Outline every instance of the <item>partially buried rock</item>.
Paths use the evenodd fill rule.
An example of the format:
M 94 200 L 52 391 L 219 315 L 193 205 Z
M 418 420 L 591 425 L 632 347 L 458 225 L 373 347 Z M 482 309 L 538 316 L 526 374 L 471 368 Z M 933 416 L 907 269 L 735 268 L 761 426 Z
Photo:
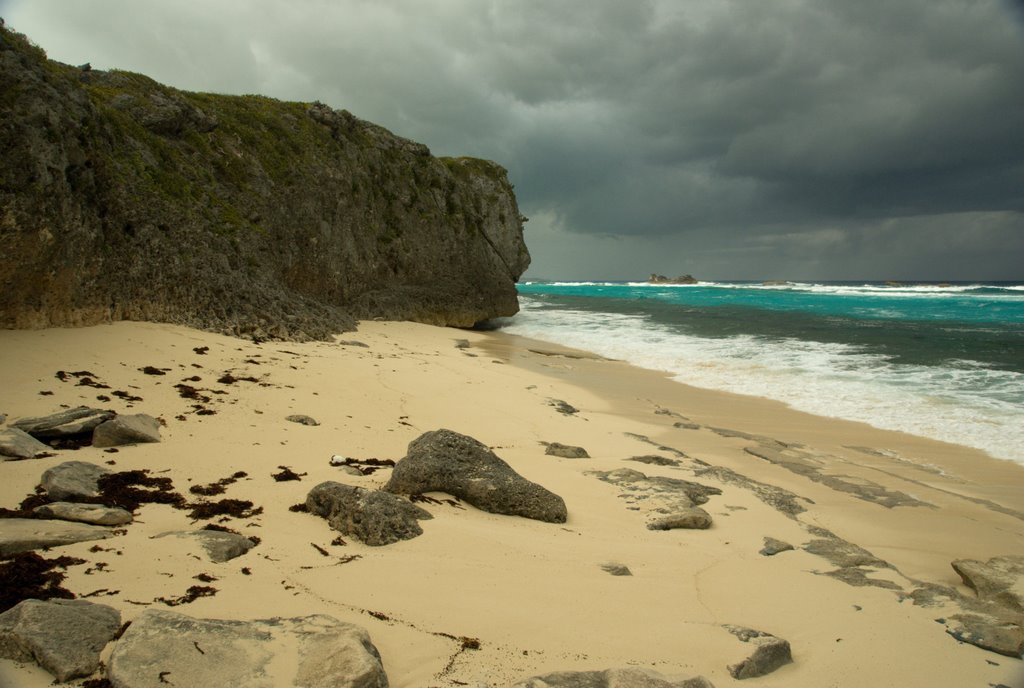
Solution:
M 764 556 L 773 556 L 781 552 L 795 550 L 794 546 L 786 542 L 770 537 L 765 536 L 764 539 L 764 547 L 758 552 Z
M 92 445 L 96 447 L 109 447 L 140 443 L 160 442 L 160 424 L 157 419 L 146 414 L 135 414 L 133 415 L 119 415 L 97 426 L 93 432 Z
M 433 518 L 430 513 L 399 496 L 386 492 L 374 491 L 330 481 L 315 486 L 308 494 L 305 504 L 310 512 L 326 519 L 331 527 L 343 534 L 353 536 L 370 546 L 380 546 L 417 537 L 423 532 L 417 520 Z
M 179 538 L 190 538 L 196 540 L 202 547 L 212 562 L 221 563 L 228 561 L 244 554 L 256 545 L 253 541 L 239 534 L 217 530 L 200 529 L 191 531 L 173 531 L 160 534 L 158 538 L 171 536 Z
M 307 415 L 295 414 L 286 417 L 286 420 L 291 422 L 308 426 L 317 426 L 320 424 L 315 419 Z
M 99 668 L 101 651 L 115 636 L 121 625 L 120 613 L 111 607 L 78 600 L 55 600 L 43 601 L 31 599 L 23 601 L 0 615 L 0 656 L 20 662 L 35 662 L 61 682 L 92 674 Z
M 33 511 L 34 514 L 43 518 L 87 523 L 96 525 L 113 526 L 125 525 L 132 522 L 133 518 L 132 514 L 124 509 L 99 505 L 68 502 L 54 502 L 36 507 Z
M 5 457 L 5 460 L 34 458 L 50 452 L 50 447 L 37 440 L 27 433 L 17 428 L 11 427 L 0 431 L 0 456 Z
M 567 520 L 567 511 L 563 499 L 543 487 L 524 478 L 480 442 L 470 437 L 445 429 L 425 433 L 410 443 L 406 456 L 397 463 L 384 490 L 401 494 L 416 494 L 435 491 L 448 493 L 482 510 L 494 513 L 520 516 L 548 522 L 563 523 Z
M 6 556 L 32 550 L 112 537 L 116 533 L 113 529 L 100 526 L 56 520 L 9 518 L 2 518 L 0 522 L 0 556 Z
M 556 442 L 548 442 L 546 446 L 545 454 L 558 457 L 571 459 L 584 458 L 590 458 L 589 453 L 583 448 L 578 446 L 566 445 Z
M 672 678 L 664 676 L 654 671 L 634 667 L 598 671 L 556 672 L 527 679 L 514 685 L 513 688 L 713 688 L 712 684 L 702 676 L 682 678 Z
M 739 680 L 757 677 L 766 675 L 793 661 L 789 642 L 765 632 L 737 626 L 725 625 L 727 630 L 742 641 L 756 646 L 754 652 L 739 663 L 726 667 L 733 678 Z
M 660 518 L 648 523 L 647 528 L 651 530 L 696 529 L 708 529 L 712 524 L 711 516 L 703 509 L 697 506 Z
M 242 621 L 194 618 L 169 611 L 150 609 L 141 613 L 117 642 L 110 657 L 108 673 L 111 682 L 119 688 L 154 688 L 162 684 L 177 686 L 230 686 L 234 688 L 250 688 L 276 686 L 328 686 L 342 688 L 387 688 L 388 683 L 379 654 L 364 629 L 326 615 L 316 615 L 297 618 Z
M 110 473 L 110 471 L 98 465 L 82 461 L 67 461 L 50 468 L 43 473 L 41 479 L 41 485 L 51 499 L 56 500 L 76 499 L 97 497 L 100 493 L 98 485 L 99 478 Z
M 625 565 L 613 562 L 609 562 L 601 565 L 601 569 L 613 576 L 619 577 L 620 576 L 631 576 L 633 575 L 630 569 Z
M 114 412 L 82 406 L 41 417 L 22 418 L 11 425 L 39 439 L 47 439 L 77 436 L 92 432 L 98 425 L 108 420 L 114 416 Z
M 953 561 L 951 565 L 967 586 L 976 591 L 979 599 L 992 602 L 1018 614 L 1024 613 L 1024 556 L 1015 555 L 994 557 L 985 562 L 965 559 Z
M 982 614 L 966 613 L 952 616 L 947 623 L 946 632 L 956 639 L 999 654 L 1020 659 L 1024 653 L 1024 628 L 1018 623 Z

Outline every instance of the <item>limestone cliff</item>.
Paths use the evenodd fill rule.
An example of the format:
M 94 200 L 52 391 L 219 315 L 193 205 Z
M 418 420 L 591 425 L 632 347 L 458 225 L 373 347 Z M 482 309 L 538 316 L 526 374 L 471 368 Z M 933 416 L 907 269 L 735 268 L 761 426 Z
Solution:
M 433 158 L 427 148 L 324 104 L 287 103 L 260 96 L 229 96 L 182 92 L 135 73 L 99 71 L 52 62 L 24 37 L 0 27 L 0 327 L 81 325 L 120 319 L 172 322 L 240 335 L 282 338 L 321 338 L 350 327 L 359 318 L 405 319 L 461 327 L 518 311 L 515 282 L 529 264 L 518 207 L 504 169 L 495 163 L 469 158 Z

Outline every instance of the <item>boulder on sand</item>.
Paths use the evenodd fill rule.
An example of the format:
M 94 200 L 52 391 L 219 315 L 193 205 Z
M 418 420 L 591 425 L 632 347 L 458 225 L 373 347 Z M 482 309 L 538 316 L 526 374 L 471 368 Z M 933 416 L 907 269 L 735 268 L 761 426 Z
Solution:
M 433 518 L 430 513 L 397 495 L 343 484 L 332 481 L 326 481 L 314 487 L 307 495 L 306 506 L 311 513 L 324 517 L 334 530 L 357 538 L 368 545 L 379 546 L 413 538 L 423 534 L 417 520 Z
M 472 438 L 447 429 L 426 432 L 409 444 L 407 455 L 396 464 L 390 479 L 383 489 L 398 494 L 416 494 L 435 491 L 448 493 L 482 510 L 493 513 L 519 516 L 554 523 L 564 523 L 567 518 L 567 510 L 563 499 L 543 487 L 524 478 L 483 444 Z

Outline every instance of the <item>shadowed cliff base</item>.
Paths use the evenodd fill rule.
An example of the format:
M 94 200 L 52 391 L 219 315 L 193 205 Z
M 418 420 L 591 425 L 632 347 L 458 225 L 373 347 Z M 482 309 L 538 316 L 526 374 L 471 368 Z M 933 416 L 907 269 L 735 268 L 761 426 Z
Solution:
M 0 148 L 5 162 L 0 172 L 0 326 L 13 328 L 85 325 L 118 320 L 148 320 L 175 323 L 256 339 L 321 339 L 353 327 L 355 319 L 403 319 L 464 328 L 518 311 L 515 283 L 531 262 L 522 235 L 523 220 L 505 170 L 495 163 L 469 158 L 434 158 L 426 147 L 321 103 L 287 103 L 256 95 L 234 96 L 182 92 L 135 73 L 74 67 L 47 60 L 44 52 L 23 36 L 0 27 Z

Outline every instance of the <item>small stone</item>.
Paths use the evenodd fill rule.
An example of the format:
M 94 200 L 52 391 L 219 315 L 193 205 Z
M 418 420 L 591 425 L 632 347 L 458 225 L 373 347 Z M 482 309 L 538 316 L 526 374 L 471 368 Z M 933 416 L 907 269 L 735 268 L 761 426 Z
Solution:
M 566 445 L 556 442 L 548 442 L 546 446 L 545 454 L 558 457 L 570 459 L 587 458 L 591 457 L 584 448 L 577 446 Z
M 773 556 L 781 552 L 795 550 L 794 546 L 786 542 L 770 537 L 765 536 L 764 539 L 764 547 L 758 552 L 764 556 Z
M 656 520 L 648 523 L 647 528 L 651 530 L 694 529 L 709 529 L 712 524 L 712 518 L 704 509 L 695 506 L 685 510 Z
M 626 566 L 622 564 L 611 562 L 600 565 L 603 570 L 613 576 L 631 576 L 633 575 L 630 569 Z
M 762 676 L 766 675 L 793 661 L 789 642 L 765 632 L 738 626 L 725 625 L 725 628 L 743 642 L 755 644 L 756 648 L 750 656 L 738 663 L 727 667 L 730 674 L 734 679 L 740 680 Z
M 291 422 L 308 426 L 318 426 L 319 422 L 307 415 L 295 414 L 286 417 L 286 420 Z

